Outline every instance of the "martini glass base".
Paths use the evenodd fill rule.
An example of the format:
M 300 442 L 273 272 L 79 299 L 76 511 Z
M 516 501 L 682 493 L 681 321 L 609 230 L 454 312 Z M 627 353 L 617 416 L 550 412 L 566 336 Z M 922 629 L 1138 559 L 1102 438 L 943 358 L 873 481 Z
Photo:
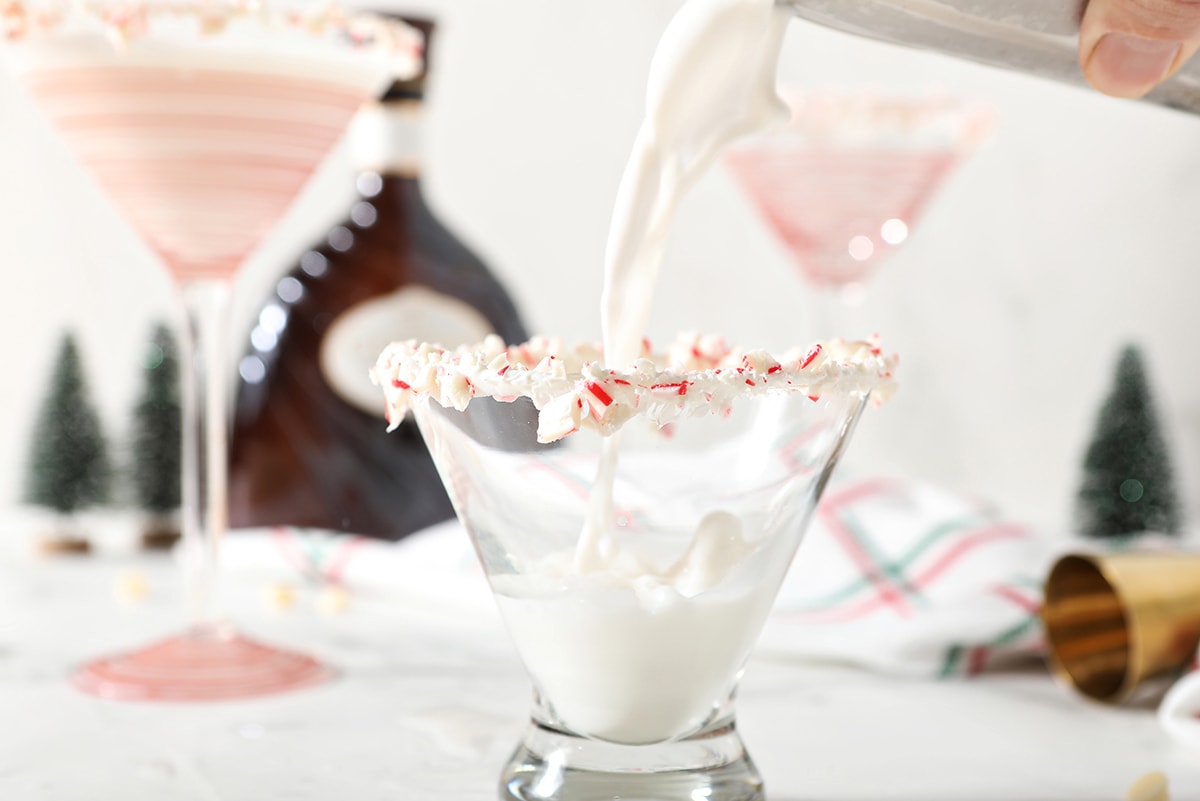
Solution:
M 171 637 L 144 648 L 92 661 L 81 667 L 73 676 L 75 686 L 86 693 L 110 700 L 158 702 L 214 701 L 251 698 L 302 689 L 326 682 L 337 674 L 310 656 L 268 646 L 247 638 L 225 627 L 195 627 L 180 635 Z
M 692 801 L 701 797 L 707 801 L 765 801 L 762 780 L 730 718 L 726 718 L 687 738 L 671 742 L 642 745 L 622 745 L 587 738 L 533 721 L 500 777 L 500 798 L 504 801 L 610 801 L 616 797 L 626 801 Z

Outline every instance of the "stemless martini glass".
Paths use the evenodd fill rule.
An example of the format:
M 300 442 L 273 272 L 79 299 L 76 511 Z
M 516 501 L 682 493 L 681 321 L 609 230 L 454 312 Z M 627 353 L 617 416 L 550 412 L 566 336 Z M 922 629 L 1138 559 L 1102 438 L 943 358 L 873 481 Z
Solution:
M 343 13 L 328 4 L 317 9 L 207 0 L 35 3 L 11 0 L 0 6 L 0 38 L 14 74 L 71 150 L 174 278 L 185 308 L 183 428 L 183 530 L 191 625 L 181 634 L 145 648 L 90 662 L 75 674 L 75 684 L 89 693 L 124 700 L 202 700 L 253 696 L 313 685 L 333 674 L 310 656 L 273 648 L 240 635 L 217 615 L 213 600 L 218 547 L 226 522 L 226 333 L 231 284 L 235 271 L 277 222 L 343 133 L 355 111 L 395 75 L 416 70 L 420 36 L 396 21 Z
M 401 342 L 384 352 L 374 374 L 388 395 L 390 420 L 397 423 L 411 406 L 460 519 L 471 537 L 506 625 L 535 688 L 531 723 L 500 777 L 500 796 L 507 801 L 597 801 L 615 798 L 662 801 L 759 801 L 763 783 L 736 730 L 732 695 L 818 499 L 871 391 L 887 392 L 892 362 L 867 343 L 834 343 L 782 361 L 733 353 L 709 360 L 703 345 L 684 344 L 672 366 L 657 358 L 624 372 L 600 368 L 596 352 L 541 347 L 537 342 L 503 351 L 493 348 L 451 355 Z M 615 465 L 603 443 L 620 428 Z M 531 400 L 541 411 L 537 424 L 528 412 Z
M 792 94 L 787 101 L 793 113 L 790 122 L 730 150 L 725 163 L 757 211 L 791 255 L 797 268 L 816 291 L 814 317 L 822 328 L 844 330 L 845 322 L 834 317 L 863 304 L 866 282 L 882 262 L 909 237 L 922 212 L 957 165 L 974 149 L 990 127 L 992 117 L 982 110 L 947 97 L 914 98 L 845 93 L 806 94 Z M 829 329 L 811 332 L 818 337 L 829 336 Z

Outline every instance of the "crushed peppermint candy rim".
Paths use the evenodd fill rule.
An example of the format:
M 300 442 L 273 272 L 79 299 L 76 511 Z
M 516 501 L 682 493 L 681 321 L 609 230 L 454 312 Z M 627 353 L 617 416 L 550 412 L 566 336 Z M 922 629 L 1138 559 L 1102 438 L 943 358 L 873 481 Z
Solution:
M 198 33 L 205 36 L 215 36 L 234 26 L 252 22 L 264 29 L 289 30 L 315 37 L 337 34 L 354 47 L 381 51 L 390 56 L 396 79 L 406 79 L 418 74 L 423 64 L 424 39 L 420 31 L 398 19 L 363 11 L 342 9 L 334 3 L 260 2 L 256 0 L 142 0 L 102 2 L 83 0 L 49 0 L 43 3 L 24 0 L 0 0 L 0 41 L 19 42 L 41 36 L 93 29 L 102 31 L 116 49 L 125 48 L 130 42 L 152 34 L 156 25 L 174 26 L 181 22 L 190 22 Z
M 527 396 L 539 411 L 538 441 L 551 442 L 585 428 L 610 435 L 636 415 L 661 426 L 685 417 L 728 413 L 736 399 L 754 395 L 800 392 L 817 401 L 825 394 L 869 394 L 877 404 L 893 394 L 896 356 L 883 353 L 877 340 L 825 342 L 777 359 L 766 352 L 731 349 L 720 337 L 681 335 L 665 353 L 654 353 L 646 341 L 641 356 L 629 369 L 610 369 L 603 364 L 601 348 L 594 345 L 567 346 L 558 340 L 537 337 L 521 345 L 507 346 L 495 335 L 478 344 L 451 350 L 412 340 L 388 345 L 371 371 L 372 380 L 384 390 L 389 431 L 397 427 L 418 397 L 426 397 L 446 407 L 464 410 L 474 396 L 509 402 Z

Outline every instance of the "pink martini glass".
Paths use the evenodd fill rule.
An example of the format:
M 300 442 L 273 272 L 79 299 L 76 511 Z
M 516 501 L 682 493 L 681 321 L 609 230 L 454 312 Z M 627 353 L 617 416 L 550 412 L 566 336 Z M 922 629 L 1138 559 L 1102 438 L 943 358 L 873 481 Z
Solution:
M 191 623 L 183 632 L 150 646 L 90 662 L 75 672 L 74 683 L 87 693 L 118 700 L 199 701 L 249 697 L 307 687 L 328 680 L 334 672 L 310 656 L 261 644 L 239 634 L 213 609 L 219 544 L 226 529 L 226 337 L 232 279 L 240 265 L 277 223 L 342 134 L 356 110 L 396 74 L 416 68 L 420 39 L 409 27 L 367 15 L 346 14 L 329 5 L 309 9 L 214 1 L 29 3 L 11 0 L 0 5 L 0 41 L 13 73 L 68 147 L 175 279 L 184 307 L 183 489 L 182 520 Z
M 727 153 L 726 164 L 752 204 L 790 254 L 802 274 L 822 295 L 818 308 L 830 312 L 827 295 L 837 295 L 846 307 L 862 304 L 867 280 L 884 260 L 909 237 L 924 210 L 956 166 L 970 153 L 990 128 L 991 115 L 947 98 L 909 99 L 864 95 L 815 94 L 790 98 L 792 117 L 787 125 L 750 140 Z M 844 328 L 842 321 L 827 319 L 821 325 Z M 811 333 L 827 337 L 828 329 Z

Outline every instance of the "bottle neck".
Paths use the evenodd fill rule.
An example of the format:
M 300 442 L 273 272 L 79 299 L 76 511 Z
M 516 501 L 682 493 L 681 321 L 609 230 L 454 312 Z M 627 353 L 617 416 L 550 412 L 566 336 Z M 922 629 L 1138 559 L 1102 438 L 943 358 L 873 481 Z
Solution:
M 349 156 L 354 167 L 361 172 L 375 173 L 385 177 L 417 178 L 422 166 L 421 151 L 424 108 L 420 100 L 407 99 L 398 101 L 376 102 L 364 106 L 357 115 L 348 133 Z

